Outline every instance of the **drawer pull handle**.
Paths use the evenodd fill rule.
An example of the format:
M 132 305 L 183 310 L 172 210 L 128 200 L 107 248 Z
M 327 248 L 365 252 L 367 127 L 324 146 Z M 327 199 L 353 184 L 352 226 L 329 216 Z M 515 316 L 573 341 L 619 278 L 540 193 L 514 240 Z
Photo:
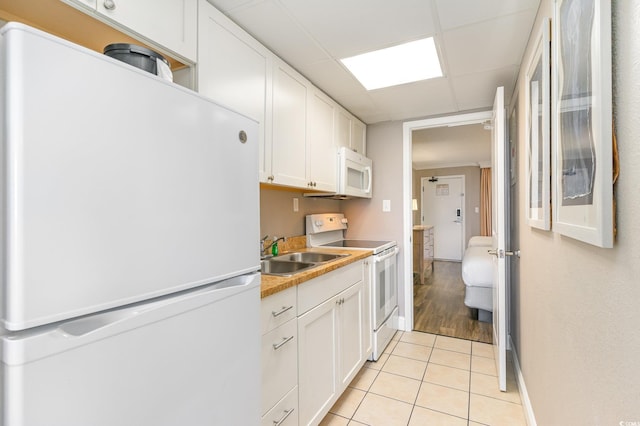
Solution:
M 281 310 L 277 312 L 276 311 L 272 311 L 272 313 L 273 317 L 277 317 L 293 308 L 293 305 L 292 305 L 288 307 L 283 306 Z
M 293 334 L 292 336 L 283 338 L 283 339 L 281 342 L 274 344 L 273 345 L 274 350 L 277 350 L 288 342 L 292 340 L 294 338 Z
M 292 408 L 293 409 L 285 410 L 283 416 L 278 420 L 274 420 L 273 422 L 274 426 L 279 426 L 293 413 L 294 409 Z

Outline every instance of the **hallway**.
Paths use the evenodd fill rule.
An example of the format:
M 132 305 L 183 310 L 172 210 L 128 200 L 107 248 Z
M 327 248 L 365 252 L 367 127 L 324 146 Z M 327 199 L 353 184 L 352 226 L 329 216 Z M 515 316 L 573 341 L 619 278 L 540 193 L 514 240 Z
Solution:
M 414 280 L 414 330 L 451 337 L 487 343 L 492 343 L 492 324 L 484 323 L 471 318 L 470 309 L 464 305 L 464 298 L 465 286 L 462 280 L 461 269 L 461 262 L 434 261 L 432 273 L 427 276 L 423 285 Z

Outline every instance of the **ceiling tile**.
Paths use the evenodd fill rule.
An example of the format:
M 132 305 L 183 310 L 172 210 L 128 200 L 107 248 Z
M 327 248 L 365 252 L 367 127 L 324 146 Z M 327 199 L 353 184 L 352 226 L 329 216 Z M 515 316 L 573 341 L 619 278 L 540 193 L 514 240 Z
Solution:
M 506 66 L 519 65 L 528 39 L 534 16 L 529 12 L 521 12 L 521 13 L 488 21 L 478 24 L 463 27 L 453 30 L 444 32 L 442 44 L 445 51 L 448 67 L 447 71 L 449 76 L 454 76 L 502 68 Z
M 527 10 L 535 14 L 539 4 L 539 0 L 483 0 L 479 1 L 459 0 L 436 0 L 437 9 L 442 30 L 446 30 L 484 21 L 511 14 Z
M 508 104 L 511 94 L 514 89 L 518 71 L 518 66 L 513 66 L 481 73 L 477 73 L 456 77 L 452 77 L 452 84 L 456 99 L 461 110 L 465 110 L 480 109 L 484 108 L 488 109 L 492 107 L 495 96 L 496 88 L 500 86 L 505 86 L 505 103 Z
M 295 68 L 304 63 L 317 61 L 328 58 L 325 52 L 290 16 L 284 12 L 276 0 L 269 0 L 256 3 L 233 10 L 229 13 L 229 17 L 267 47 Z
M 436 33 L 432 17 L 432 0 L 405 0 L 401 1 L 377 0 L 280 0 L 289 12 L 333 57 L 338 59 L 424 37 Z
M 369 92 L 373 101 L 381 110 L 386 112 L 390 115 L 392 119 L 397 120 L 404 118 L 414 118 L 423 117 L 440 113 L 458 111 L 448 82 L 446 78 L 439 78 L 430 80 L 376 90 Z
M 224 13 L 226 13 L 231 10 L 241 7 L 256 0 L 206 0 L 211 4 L 219 10 Z

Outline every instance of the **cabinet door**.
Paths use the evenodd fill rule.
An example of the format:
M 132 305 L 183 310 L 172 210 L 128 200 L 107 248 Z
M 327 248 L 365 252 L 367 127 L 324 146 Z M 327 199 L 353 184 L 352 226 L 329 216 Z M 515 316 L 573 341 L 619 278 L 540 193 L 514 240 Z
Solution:
M 259 163 L 260 179 L 265 181 L 271 173 L 271 147 L 266 145 L 272 140 L 266 137 L 266 121 L 267 81 L 270 69 L 270 52 L 205 0 L 199 1 L 198 51 L 198 92 L 259 122 L 259 146 L 260 158 Z
M 308 87 L 306 81 L 293 70 L 279 62 L 274 68 L 273 83 L 273 122 L 272 153 L 273 183 L 278 184 L 306 188 L 308 181 L 306 177 L 306 131 L 307 109 L 307 95 Z
M 197 33 L 197 0 L 165 0 L 161 1 L 147 0 L 98 0 L 96 5 L 98 13 L 151 41 L 165 47 L 174 52 L 195 63 L 196 59 Z M 80 3 L 86 4 L 86 0 Z
M 364 359 L 362 350 L 363 346 L 363 310 L 364 298 L 363 283 L 359 282 L 337 296 L 339 309 L 338 318 L 338 333 L 339 342 L 338 349 L 340 390 L 345 389 L 360 369 L 361 364 Z
M 342 147 L 351 148 L 351 118 L 349 114 L 345 111 L 340 108 L 338 108 L 336 112 L 336 147 Z
M 311 99 L 309 119 L 308 155 L 307 159 L 308 173 L 309 180 L 312 183 L 311 188 L 317 190 L 336 191 L 336 174 L 337 152 L 334 143 L 334 137 L 335 133 L 334 120 L 335 104 L 327 97 L 317 91 L 312 94 Z
M 354 118 L 351 121 L 351 142 L 350 146 L 352 150 L 366 156 L 366 126 L 361 122 Z
M 298 324 L 299 404 L 299 425 L 317 424 L 322 420 L 322 416 L 329 410 L 336 397 L 337 388 L 336 379 L 337 367 L 336 362 L 337 342 L 336 330 L 337 298 L 332 298 L 298 318 Z

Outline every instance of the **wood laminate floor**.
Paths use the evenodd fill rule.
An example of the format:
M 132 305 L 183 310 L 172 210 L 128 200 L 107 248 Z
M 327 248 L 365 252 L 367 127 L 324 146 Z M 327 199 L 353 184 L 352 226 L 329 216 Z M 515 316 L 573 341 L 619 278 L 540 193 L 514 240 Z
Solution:
M 461 276 L 461 263 L 455 262 L 435 261 L 432 273 L 425 277 L 425 284 L 420 284 L 418 280 L 414 280 L 414 330 L 446 336 L 488 343 L 492 343 L 492 324 L 481 322 L 472 317 L 472 310 L 464 305 L 465 286 Z

